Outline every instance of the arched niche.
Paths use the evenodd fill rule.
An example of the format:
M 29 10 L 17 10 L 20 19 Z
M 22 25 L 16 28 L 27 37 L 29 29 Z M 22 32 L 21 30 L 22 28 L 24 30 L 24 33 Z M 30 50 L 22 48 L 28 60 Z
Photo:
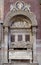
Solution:
M 37 27 L 37 20 L 36 20 L 36 16 L 30 11 L 29 6 L 26 4 L 25 6 L 24 3 L 22 4 L 22 2 L 18 2 L 18 3 L 21 3 L 17 5 L 17 3 L 15 5 L 13 5 L 13 9 L 11 11 L 8 12 L 8 14 L 6 16 L 5 20 L 4 20 L 4 24 L 3 25 L 6 28 L 4 30 L 5 35 L 4 35 L 4 43 L 5 43 L 5 47 L 4 48 L 6 49 L 6 51 L 4 51 L 4 55 L 6 55 L 4 56 L 5 62 L 8 62 L 8 60 L 7 57 L 10 59 L 12 59 L 14 56 L 12 55 L 12 50 L 9 51 L 9 54 L 7 55 L 8 52 L 8 43 L 12 43 L 10 42 L 10 37 L 7 37 L 10 36 L 10 32 L 11 32 L 11 36 L 13 33 L 12 33 L 12 28 L 14 30 L 14 33 L 16 36 L 17 32 L 21 34 L 21 32 L 22 32 L 22 34 L 24 34 L 25 31 L 26 31 L 26 35 L 28 33 L 30 34 L 30 41 L 28 40 L 29 41 L 29 46 L 28 46 L 28 43 L 27 44 L 24 42 L 25 36 L 23 35 L 23 41 L 18 43 L 17 42 L 13 43 L 14 45 L 11 44 L 13 49 L 15 47 L 16 48 L 16 47 L 20 47 L 21 48 L 21 47 L 24 47 L 25 48 L 26 47 L 26 48 L 30 48 L 30 51 L 31 49 L 34 49 L 31 51 L 32 54 L 32 51 L 33 51 L 33 56 L 31 55 L 31 57 L 29 59 L 32 60 L 33 59 L 33 62 L 36 62 L 36 27 Z M 9 32 L 9 29 L 10 29 L 10 32 Z M 12 56 L 10 56 L 10 53 Z M 20 29 L 18 30 L 18 29 Z M 22 31 L 21 30 L 22 29 Z M 30 29 L 28 30 L 28 29 Z M 5 57 L 5 56 L 7 56 Z M 17 25 L 17 26 L 16 26 Z M 16 30 L 15 30 L 16 29 Z M 23 29 L 24 29 L 24 30 Z M 25 30 L 26 29 L 26 30 Z M 16 34 L 15 34 L 16 33 Z M 9 35 L 8 34 L 9 34 Z M 9 40 L 8 40 L 9 39 Z M 17 41 L 17 40 L 16 40 Z M 20 44 L 21 43 L 21 44 Z M 19 44 L 19 45 L 18 44 Z M 15 45 L 15 46 L 14 46 Z M 9 55 L 9 56 L 8 56 Z M 13 56 L 13 57 L 12 56 Z M 33 57 L 33 58 L 32 58 Z M 28 58 L 27 59 L 28 59 Z
M 24 15 L 17 15 L 13 17 L 10 21 L 9 27 L 20 28 L 31 28 L 32 24 L 31 26 L 32 23 L 31 20 Z
M 14 47 L 11 47 L 11 48 L 14 48 L 15 47 L 16 48 L 17 47 L 18 48 L 18 46 L 19 46 L 19 48 L 22 48 L 24 46 L 24 49 L 26 47 L 26 44 L 25 44 L 25 38 L 23 38 L 23 37 L 25 37 L 25 35 L 27 35 L 30 36 L 30 39 L 28 39 L 29 41 L 27 41 L 27 44 L 28 42 L 30 43 L 31 42 L 31 36 L 32 36 L 32 28 L 31 27 L 32 27 L 32 23 L 31 20 L 27 17 L 25 15 L 22 15 L 20 14 L 20 15 L 17 15 L 10 19 L 9 27 L 10 27 L 10 34 L 12 38 L 13 36 L 15 36 L 15 39 L 14 40 L 15 40 L 15 42 L 13 42 L 11 41 L 11 45 L 14 44 Z M 21 41 L 18 41 L 18 35 L 22 36 L 22 40 Z M 22 43 L 21 45 L 19 45 L 20 43 Z M 25 45 L 23 45 L 23 42 Z M 16 37 L 17 37 L 17 40 Z M 19 44 L 16 43 L 19 43 Z M 22 47 L 21 47 L 22 46 Z

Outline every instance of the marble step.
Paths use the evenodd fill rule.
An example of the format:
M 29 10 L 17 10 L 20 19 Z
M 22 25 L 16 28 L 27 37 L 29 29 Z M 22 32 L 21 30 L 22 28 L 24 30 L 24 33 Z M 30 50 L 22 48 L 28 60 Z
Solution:
M 40 65 L 37 63 L 3 63 L 3 65 Z

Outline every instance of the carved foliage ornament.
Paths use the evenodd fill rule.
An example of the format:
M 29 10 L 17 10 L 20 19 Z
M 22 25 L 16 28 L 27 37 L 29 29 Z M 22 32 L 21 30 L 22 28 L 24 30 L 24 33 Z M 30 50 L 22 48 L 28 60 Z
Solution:
M 16 6 L 18 9 L 22 9 L 24 7 L 24 3 L 22 2 L 18 2 L 17 1 Z
M 10 7 L 11 12 L 13 9 L 13 11 L 20 10 L 30 11 L 30 5 L 26 4 L 22 1 L 23 2 L 18 1 L 14 4 L 16 5 L 11 4 Z
M 24 22 L 20 21 L 16 22 L 13 22 L 15 23 L 11 26 L 14 28 L 16 27 L 19 28 L 27 28 L 31 26 L 30 24 L 25 22 L 24 20 Z

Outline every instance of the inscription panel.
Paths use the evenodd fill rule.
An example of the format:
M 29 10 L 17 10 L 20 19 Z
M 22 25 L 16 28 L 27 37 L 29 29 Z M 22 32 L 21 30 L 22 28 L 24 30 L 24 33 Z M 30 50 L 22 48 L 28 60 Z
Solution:
M 9 51 L 9 59 L 32 59 L 32 54 L 31 50 L 29 51 Z

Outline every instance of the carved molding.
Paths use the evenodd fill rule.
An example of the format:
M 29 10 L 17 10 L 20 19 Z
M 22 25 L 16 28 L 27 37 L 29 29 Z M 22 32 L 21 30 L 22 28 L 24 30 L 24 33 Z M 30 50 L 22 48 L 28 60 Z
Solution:
M 29 17 L 29 19 L 31 22 L 32 23 L 31 26 L 35 26 L 36 27 L 37 26 L 37 22 L 36 17 L 30 10 L 30 5 L 26 3 L 18 1 L 13 5 L 11 3 L 11 7 L 12 9 L 8 12 L 4 21 L 4 26 L 9 26 L 10 23 L 15 16 L 20 15 L 26 16 L 28 19 Z
M 6 34 L 8 34 L 8 27 L 5 27 L 4 32 Z
M 32 33 L 35 34 L 36 34 L 37 30 L 36 27 L 33 27 L 32 29 Z

